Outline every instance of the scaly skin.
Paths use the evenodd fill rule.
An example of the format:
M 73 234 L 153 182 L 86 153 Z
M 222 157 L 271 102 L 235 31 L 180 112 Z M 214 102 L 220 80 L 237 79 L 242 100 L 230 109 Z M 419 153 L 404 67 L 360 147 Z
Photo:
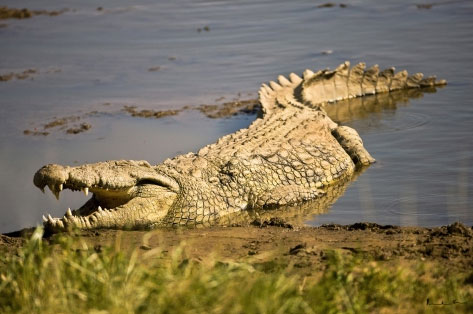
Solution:
M 334 193 L 329 186 L 339 186 L 351 179 L 357 167 L 367 166 L 375 161 L 365 149 L 361 139 L 355 130 L 345 126 L 339 126 L 330 119 L 323 108 L 329 108 L 331 103 L 341 100 L 405 89 L 414 89 L 446 84 L 445 80 L 437 81 L 432 77 L 422 80 L 422 74 L 408 76 L 406 70 L 395 74 L 392 68 L 379 72 L 377 66 L 367 69 L 362 62 L 351 69 L 347 61 L 334 71 L 325 70 L 316 72 L 306 70 L 302 78 L 293 73 L 287 78 L 279 75 L 279 83 L 263 84 L 259 94 L 263 114 L 247 128 L 221 138 L 215 143 L 202 148 L 198 153 L 190 153 L 167 160 L 153 167 L 144 161 L 110 161 L 74 167 L 67 167 L 51 164 L 43 167 L 35 174 L 34 181 L 36 186 L 42 189 L 47 185 L 57 197 L 63 188 L 93 193 L 93 197 L 79 209 L 74 211 L 68 210 L 63 218 L 44 217 L 44 226 L 53 232 L 79 228 L 85 229 L 102 228 L 136 229 L 175 226 L 204 226 L 230 223 L 230 217 L 242 217 L 251 213 L 320 198 L 325 194 L 331 195 L 326 202 L 334 201 L 340 193 Z

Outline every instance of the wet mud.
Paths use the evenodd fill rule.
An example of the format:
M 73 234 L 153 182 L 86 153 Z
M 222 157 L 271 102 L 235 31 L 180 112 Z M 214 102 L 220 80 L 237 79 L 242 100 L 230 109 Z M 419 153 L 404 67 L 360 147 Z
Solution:
M 396 264 L 416 265 L 418 263 L 428 263 L 452 272 L 469 272 L 473 266 L 473 229 L 460 223 L 435 228 L 415 227 L 403 227 L 370 223 L 357 223 L 349 225 L 339 225 L 333 224 L 316 227 L 298 226 L 276 220 L 270 223 L 260 225 L 254 224 L 237 227 L 220 227 L 197 229 L 162 229 L 151 231 L 126 231 L 106 230 L 84 231 L 72 236 L 80 237 L 93 247 L 99 248 L 113 245 L 118 238 L 124 251 L 138 249 L 144 251 L 158 248 L 169 253 L 185 242 L 189 256 L 196 259 L 203 259 L 211 253 L 224 260 L 247 261 L 263 267 L 276 264 L 293 264 L 295 271 L 310 277 L 323 269 L 328 252 L 335 250 L 345 255 L 360 257 L 364 259 Z M 32 233 L 32 229 L 25 230 L 0 236 L 0 252 L 12 252 L 22 246 L 27 236 Z M 57 235 L 47 238 L 53 244 Z
M 203 104 L 196 106 L 184 106 L 179 109 L 171 110 L 160 110 L 140 109 L 136 106 L 124 106 L 122 111 L 129 113 L 132 117 L 151 118 L 160 118 L 177 115 L 182 112 L 188 110 L 196 110 L 200 112 L 208 118 L 216 119 L 229 117 L 241 114 L 255 114 L 259 113 L 261 108 L 258 99 L 240 100 L 230 101 L 218 104 Z M 225 98 L 220 98 L 215 101 L 221 101 Z
M 157 119 L 169 116 L 173 116 L 176 115 L 182 111 L 182 109 L 174 110 L 154 110 L 144 109 L 140 110 L 135 106 L 123 106 L 123 111 L 129 114 L 133 117 L 150 118 L 155 118 Z
M 49 135 L 53 132 L 63 131 L 68 134 L 78 134 L 89 130 L 92 126 L 88 122 L 77 123 L 82 119 L 92 115 L 97 112 L 93 111 L 86 114 L 82 116 L 69 116 L 57 118 L 54 118 L 50 121 L 43 124 L 39 127 L 36 127 L 32 129 L 25 129 L 23 132 L 24 135 L 41 136 L 45 136 Z
M 199 32 L 199 33 L 203 31 L 208 32 L 210 31 L 210 27 L 206 25 L 207 26 L 205 26 L 202 28 L 198 27 L 200 28 L 197 28 L 197 32 Z
M 113 115 L 117 115 L 125 113 L 132 117 L 143 118 L 149 118 L 158 119 L 177 115 L 182 112 L 188 110 L 196 110 L 200 112 L 205 116 L 212 119 L 225 118 L 241 114 L 256 114 L 260 112 L 260 105 L 258 99 L 252 99 L 248 100 L 237 100 L 211 105 L 204 104 L 196 106 L 184 106 L 178 109 L 166 110 L 141 109 L 137 106 L 133 106 L 125 105 L 120 111 L 112 111 L 114 110 L 104 111 L 94 110 L 81 115 L 77 115 L 61 117 L 54 117 L 49 121 L 29 129 L 25 129 L 23 132 L 24 135 L 38 136 L 46 136 L 55 133 L 62 132 L 68 134 L 79 134 L 87 131 L 92 128 L 92 124 L 87 121 L 88 118 L 102 114 Z M 110 107 L 112 103 L 104 103 L 103 106 Z M 217 100 L 220 102 L 223 98 Z
M 35 68 L 31 68 L 20 72 L 11 72 L 0 74 L 0 82 L 7 82 L 15 79 L 18 80 L 24 80 L 29 79 L 33 80 L 36 75 L 40 74 L 39 70 Z M 41 72 L 47 74 L 62 72 L 61 71 L 61 69 L 53 68 Z M 2 27 L 1 24 L 0 27 Z
M 71 134 L 78 134 L 84 132 L 88 130 L 92 127 L 91 124 L 87 123 L 82 123 L 77 127 L 68 128 L 66 131 L 66 133 Z
M 21 72 L 16 72 L 18 73 L 11 72 L 3 74 L 0 74 L 0 82 L 6 82 L 15 79 L 20 80 L 24 80 L 29 78 L 33 78 L 34 75 L 38 73 L 37 69 L 31 68 L 33 69 L 28 69 Z
M 30 18 L 34 16 L 41 15 L 53 16 L 57 16 L 66 12 L 70 9 L 64 9 L 51 11 L 43 10 L 32 10 L 25 8 L 17 9 L 19 8 L 11 8 L 4 6 L 0 6 L 0 20 L 5 19 L 25 19 Z
M 317 5 L 317 8 L 328 8 L 337 7 L 337 6 L 341 8 L 346 8 L 347 6 L 346 4 L 342 3 L 338 4 L 330 2 L 326 2 L 328 3 L 325 3 Z
M 239 100 L 227 102 L 217 105 L 208 105 L 204 104 L 197 107 L 197 109 L 208 118 L 225 118 L 236 115 L 241 114 L 258 114 L 261 108 L 258 99 L 250 99 L 248 100 Z

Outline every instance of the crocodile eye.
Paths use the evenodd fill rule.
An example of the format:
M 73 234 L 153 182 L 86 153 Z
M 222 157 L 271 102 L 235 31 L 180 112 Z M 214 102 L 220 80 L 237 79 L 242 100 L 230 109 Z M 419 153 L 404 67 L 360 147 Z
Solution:
M 158 182 L 154 180 L 150 179 L 142 179 L 137 182 L 137 185 L 160 185 L 160 186 L 162 185 Z

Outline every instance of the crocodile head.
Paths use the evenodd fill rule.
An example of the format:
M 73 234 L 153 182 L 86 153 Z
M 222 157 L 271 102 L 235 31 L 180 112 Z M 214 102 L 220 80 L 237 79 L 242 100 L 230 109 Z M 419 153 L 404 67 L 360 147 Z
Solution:
M 105 228 L 136 229 L 147 228 L 163 219 L 174 202 L 179 191 L 179 184 L 173 179 L 160 173 L 146 161 L 109 161 L 92 164 L 88 164 L 76 167 L 71 167 L 54 164 L 47 165 L 38 170 L 34 177 L 34 184 L 42 190 L 47 186 L 58 199 L 62 189 L 69 189 L 75 191 L 83 191 L 85 195 L 92 193 L 92 197 L 81 207 L 75 210 L 67 209 L 63 218 L 43 217 L 44 225 L 47 231 L 56 232 L 75 228 L 86 229 Z

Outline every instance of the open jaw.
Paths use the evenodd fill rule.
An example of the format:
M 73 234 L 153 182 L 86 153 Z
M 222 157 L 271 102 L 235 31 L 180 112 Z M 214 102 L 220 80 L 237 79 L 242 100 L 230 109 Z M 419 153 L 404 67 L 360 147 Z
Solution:
M 149 228 L 153 225 L 158 225 L 167 214 L 174 202 L 180 187 L 175 180 L 159 173 L 146 162 L 128 161 L 109 161 L 94 164 L 90 164 L 77 167 L 70 167 L 51 164 L 43 167 L 35 174 L 34 184 L 43 191 L 46 185 L 58 199 L 62 190 L 82 191 L 87 196 L 90 192 L 93 196 L 82 206 L 76 210 L 67 209 L 63 218 L 43 217 L 43 222 L 46 230 L 53 232 L 59 232 L 78 228 L 83 229 L 111 228 L 122 229 L 144 229 Z

